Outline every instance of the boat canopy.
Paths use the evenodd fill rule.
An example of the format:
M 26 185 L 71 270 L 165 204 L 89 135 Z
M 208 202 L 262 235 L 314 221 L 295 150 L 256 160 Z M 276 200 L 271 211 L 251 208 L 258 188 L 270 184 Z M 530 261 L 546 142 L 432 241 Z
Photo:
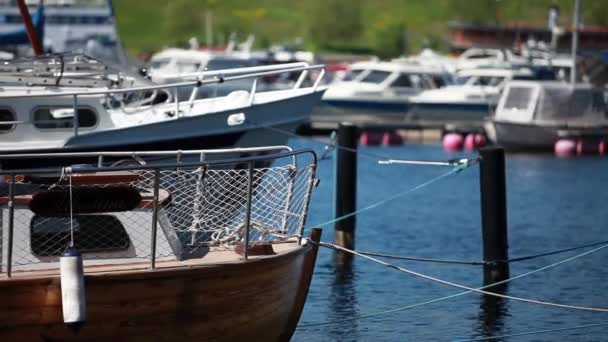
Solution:
M 511 81 L 507 86 L 499 103 L 496 113 L 496 120 L 520 122 L 540 122 L 559 125 L 576 125 L 585 126 L 589 125 L 608 124 L 608 109 L 606 105 L 606 98 L 603 90 L 588 84 L 580 84 L 573 86 L 569 84 L 560 82 L 516 81 Z

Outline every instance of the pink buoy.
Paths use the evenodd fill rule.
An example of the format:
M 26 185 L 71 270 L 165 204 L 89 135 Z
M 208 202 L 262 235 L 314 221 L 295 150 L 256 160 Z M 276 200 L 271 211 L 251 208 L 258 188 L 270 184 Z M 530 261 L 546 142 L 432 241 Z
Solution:
M 382 139 L 383 137 L 381 133 L 377 132 L 370 131 L 366 131 L 361 134 L 360 139 L 360 144 L 366 146 L 376 146 L 381 144 L 382 143 Z
M 402 145 L 403 143 L 403 138 L 398 134 L 394 132 L 385 132 L 382 137 L 382 144 L 385 146 L 395 146 Z
M 478 133 L 476 134 L 475 135 L 475 145 L 477 149 L 485 147 L 487 144 L 487 139 L 485 135 L 486 134 Z
M 566 157 L 574 155 L 577 149 L 577 144 L 575 141 L 567 139 L 560 139 L 555 143 L 554 147 L 554 151 L 557 157 Z
M 444 136 L 442 140 L 443 147 L 445 151 L 450 152 L 460 151 L 463 147 L 464 140 L 462 135 L 457 133 L 449 133 L 445 135 Z
M 576 146 L 576 151 L 577 155 L 594 154 L 600 153 L 599 152 L 599 145 L 594 141 L 587 139 L 582 139 L 577 141 Z
M 487 145 L 487 141 L 484 134 L 476 133 L 471 133 L 466 136 L 464 140 L 464 145 L 466 150 L 469 151 L 473 151 L 483 147 Z
M 468 151 L 473 151 L 476 149 L 475 140 L 475 134 L 467 134 L 464 140 L 464 148 Z
M 606 152 L 606 144 L 604 140 L 603 140 L 599 142 L 598 147 L 598 151 L 599 155 L 603 156 Z

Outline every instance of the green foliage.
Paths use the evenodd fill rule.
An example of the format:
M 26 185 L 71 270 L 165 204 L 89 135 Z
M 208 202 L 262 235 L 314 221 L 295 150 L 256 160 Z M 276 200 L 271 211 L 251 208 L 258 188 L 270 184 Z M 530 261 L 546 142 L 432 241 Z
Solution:
M 310 37 L 320 48 L 327 48 L 333 46 L 341 46 L 358 45 L 351 42 L 359 38 L 363 29 L 361 0 L 353 0 L 349 1 L 337 0 L 327 0 L 322 2 L 311 2 L 311 12 L 309 28 L 310 32 Z
M 453 21 L 487 24 L 525 23 L 532 26 L 545 27 L 548 8 L 554 0 L 312 0 L 298 1 L 276 0 L 121 0 L 115 2 L 120 34 L 127 47 L 134 53 L 144 50 L 155 50 L 178 44 L 185 44 L 190 37 L 196 36 L 201 43 L 205 42 L 205 12 L 209 10 L 213 13 L 214 44 L 225 44 L 229 36 L 234 31 L 242 41 L 249 34 L 255 34 L 257 47 L 265 47 L 273 43 L 290 42 L 299 37 L 303 39 L 306 47 L 318 51 L 330 51 L 371 53 L 389 57 L 404 53 L 418 51 L 423 45 L 446 50 L 449 45 L 449 23 Z M 585 25 L 597 25 L 608 26 L 608 0 L 582 0 L 582 20 Z M 571 27 L 573 0 L 556 0 L 560 10 L 560 26 Z

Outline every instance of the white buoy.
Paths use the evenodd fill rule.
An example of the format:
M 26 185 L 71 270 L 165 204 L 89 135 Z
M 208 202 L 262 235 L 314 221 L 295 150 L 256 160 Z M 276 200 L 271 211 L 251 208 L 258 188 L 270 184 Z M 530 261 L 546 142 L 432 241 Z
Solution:
M 74 247 L 68 247 L 64 253 L 60 258 L 60 270 L 63 314 L 64 322 L 67 326 L 77 329 L 86 321 L 86 302 L 83 263 L 82 257 L 79 251 Z

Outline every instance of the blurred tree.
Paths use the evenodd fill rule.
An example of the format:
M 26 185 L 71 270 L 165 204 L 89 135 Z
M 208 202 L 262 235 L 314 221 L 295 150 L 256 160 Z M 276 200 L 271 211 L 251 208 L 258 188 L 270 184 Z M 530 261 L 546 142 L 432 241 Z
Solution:
M 164 32 L 167 42 L 171 45 L 178 44 L 183 45 L 185 41 L 194 36 L 201 36 L 203 32 L 204 18 L 204 13 L 201 9 L 194 7 L 192 1 L 188 0 L 173 0 L 168 2 L 165 9 Z
M 327 0 L 323 1 L 311 1 L 311 12 L 309 26 L 310 36 L 320 48 L 328 48 L 334 46 L 359 45 L 354 40 L 360 38 L 363 29 L 361 0 L 353 0 L 349 1 L 337 0 Z
M 409 47 L 409 39 L 406 27 L 403 23 L 387 17 L 383 20 L 381 20 L 374 25 L 371 34 L 374 50 L 379 57 L 384 58 L 394 57 L 408 53 Z
M 474 24 L 497 24 L 499 21 L 499 10 L 500 2 L 493 0 L 453 0 L 449 2 L 449 12 L 452 18 L 461 21 Z

